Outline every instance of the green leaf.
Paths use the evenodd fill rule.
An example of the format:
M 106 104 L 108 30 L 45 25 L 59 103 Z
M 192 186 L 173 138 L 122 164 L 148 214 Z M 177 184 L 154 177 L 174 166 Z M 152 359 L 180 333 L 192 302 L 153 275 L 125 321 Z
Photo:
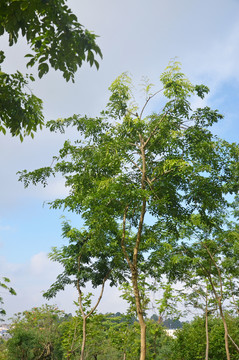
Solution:
M 46 63 L 41 63 L 38 67 L 38 74 L 41 79 L 43 75 L 47 73 L 48 73 L 49 69 L 49 65 Z

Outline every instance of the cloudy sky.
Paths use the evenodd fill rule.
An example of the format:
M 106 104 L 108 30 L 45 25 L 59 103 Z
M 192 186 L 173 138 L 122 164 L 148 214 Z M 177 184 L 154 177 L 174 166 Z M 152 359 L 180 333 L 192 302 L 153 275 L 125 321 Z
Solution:
M 44 112 L 46 120 L 77 114 L 97 115 L 104 107 L 107 101 L 109 84 L 122 72 L 129 71 L 138 85 L 142 76 L 148 76 L 154 84 L 158 84 L 160 75 L 171 59 L 177 57 L 182 64 L 183 71 L 192 82 L 209 86 L 211 91 L 205 103 L 224 114 L 224 120 L 214 128 L 214 132 L 227 140 L 238 142 L 239 132 L 239 0 L 147 0 L 100 0 L 72 0 L 67 2 L 78 17 L 79 21 L 88 29 L 99 35 L 98 42 L 104 56 L 98 71 L 85 65 L 77 72 L 75 84 L 65 82 L 58 72 L 51 71 L 47 76 L 31 85 L 32 91 L 44 101 Z M 58 265 L 50 262 L 46 256 L 52 247 L 63 244 L 61 237 L 61 216 L 65 215 L 76 226 L 81 226 L 81 220 L 66 213 L 50 210 L 44 202 L 66 194 L 64 184 L 61 179 L 51 182 L 47 188 L 35 187 L 24 189 L 23 184 L 18 182 L 17 171 L 25 169 L 30 170 L 51 164 L 51 159 L 63 143 L 65 136 L 51 134 L 44 130 L 38 132 L 34 139 L 25 139 L 23 143 L 8 135 L 0 134 L 0 165 L 1 169 L 0 184 L 1 197 L 0 206 L 0 275 L 11 277 L 12 285 L 18 293 L 16 297 L 4 294 L 6 309 L 9 315 L 45 303 L 41 291 L 47 289 L 61 270 Z M 28 48 L 23 40 L 17 45 L 8 49 L 6 37 L 0 37 L 0 47 L 6 52 L 7 58 L 2 69 L 11 72 L 18 70 L 25 72 L 25 64 L 24 55 Z M 118 292 L 107 288 L 99 311 L 123 311 L 126 305 L 119 299 Z M 73 311 L 76 292 L 69 288 L 65 293 L 61 293 L 53 302 L 68 312 Z M 157 111 L 157 101 L 153 110 Z M 70 131 L 66 136 L 71 139 Z

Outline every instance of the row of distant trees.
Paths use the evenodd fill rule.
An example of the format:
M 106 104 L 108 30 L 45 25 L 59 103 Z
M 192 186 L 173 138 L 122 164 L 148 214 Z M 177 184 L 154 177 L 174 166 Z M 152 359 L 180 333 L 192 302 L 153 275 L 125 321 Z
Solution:
M 82 316 L 66 314 L 55 307 L 46 305 L 15 315 L 10 331 L 11 337 L 8 341 L 0 340 L 0 360 L 18 360 L 79 359 L 81 354 L 82 324 Z M 134 317 L 118 313 L 114 314 L 95 314 L 89 320 L 87 342 L 85 353 L 85 360 L 95 359 L 100 360 L 106 359 L 119 360 L 135 360 L 139 355 L 140 348 L 139 343 L 140 326 Z M 173 337 L 167 335 L 165 325 L 154 320 L 155 316 L 150 319 L 146 319 L 147 329 L 147 359 L 152 360 L 166 359 L 171 360 L 189 360 L 193 359 L 204 360 L 206 342 L 204 329 L 205 325 L 205 317 L 196 317 L 193 321 L 182 324 L 178 323 L 181 327 L 176 330 Z M 226 359 L 224 343 L 224 332 L 223 325 L 219 317 L 210 315 L 209 320 L 209 335 L 210 343 L 209 360 Z M 226 313 L 227 322 L 232 335 L 238 342 L 239 338 L 239 327 L 238 318 Z M 231 359 L 237 360 L 238 354 L 231 344 L 230 349 Z

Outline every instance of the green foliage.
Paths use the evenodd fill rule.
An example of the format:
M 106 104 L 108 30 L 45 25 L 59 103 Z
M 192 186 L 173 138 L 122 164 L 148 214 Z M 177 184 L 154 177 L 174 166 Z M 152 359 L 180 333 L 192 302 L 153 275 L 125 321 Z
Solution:
M 15 290 L 11 287 L 9 287 L 10 279 L 4 276 L 0 282 L 0 288 L 7 291 L 8 292 L 12 295 L 16 295 L 16 294 Z M 4 303 L 3 298 L 4 297 L 0 296 L 0 320 L 2 320 L 1 317 L 2 316 L 6 314 L 6 312 L 2 307 Z
M 147 323 L 146 321 L 148 331 L 147 334 L 147 359 L 152 360 L 156 359 L 157 360 L 163 359 L 172 360 L 174 359 L 173 350 L 172 352 L 174 345 L 174 339 L 167 335 L 163 326 L 157 322 L 155 322 L 151 320 L 147 320 Z
M 145 316 L 150 304 L 150 294 L 153 290 L 154 293 L 157 289 L 155 285 L 151 284 L 149 280 L 147 279 L 146 278 L 144 274 L 140 274 L 138 280 L 138 286 L 140 295 L 141 303 L 142 310 Z M 123 282 L 119 288 L 122 292 L 121 297 L 125 300 L 126 300 L 129 306 L 128 305 L 127 314 L 129 316 L 137 316 L 136 306 L 135 301 L 133 289 L 131 284 L 127 282 Z
M 74 336 L 72 340 L 63 340 L 68 354 L 79 354 L 81 339 L 76 344 L 76 333 L 82 334 L 83 339 L 88 339 L 87 334 L 88 334 L 89 320 L 93 314 L 95 316 L 95 311 L 102 297 L 105 283 L 109 278 L 111 287 L 124 278 L 124 265 L 118 253 L 119 252 L 111 236 L 102 234 L 101 242 L 102 246 L 99 247 L 99 242 L 95 241 L 94 233 L 83 229 L 82 231 L 72 228 L 69 223 L 65 221 L 62 228 L 63 237 L 69 241 L 69 244 L 64 246 L 59 249 L 53 248 L 49 256 L 51 260 L 56 261 L 63 265 L 64 271 L 57 276 L 56 282 L 51 285 L 50 289 L 42 295 L 48 299 L 54 297 L 59 290 L 64 290 L 65 286 L 69 284 L 74 284 L 78 292 L 79 300 L 79 313 L 83 320 L 74 322 Z M 94 306 L 91 307 L 91 300 L 92 294 L 88 292 L 87 296 L 82 293 L 82 287 L 85 287 L 89 281 L 94 287 L 101 286 L 101 292 Z M 85 340 L 82 339 L 81 358 L 84 358 L 85 345 Z M 82 326 L 82 331 L 76 328 L 76 326 Z M 71 325 L 67 333 L 71 332 Z
M 18 313 L 12 323 L 10 333 L 12 337 L 7 341 L 8 358 L 14 360 L 19 358 L 23 360 L 43 359 L 47 358 L 54 359 L 62 359 L 61 338 L 61 333 L 60 326 L 65 317 L 65 314 L 53 306 L 46 305 L 39 308 L 33 308 L 32 310 L 21 313 Z
M 179 280 L 192 273 L 186 271 L 188 266 L 194 266 L 197 261 L 192 250 L 192 256 L 187 256 L 181 251 L 182 239 L 189 238 L 198 246 L 197 235 L 201 239 L 206 230 L 210 236 L 208 242 L 213 246 L 212 235 L 221 237 L 224 222 L 223 217 L 227 217 L 232 208 L 231 201 L 239 189 L 238 179 L 239 171 L 239 148 L 237 144 L 230 144 L 215 137 L 209 128 L 223 117 L 218 112 L 207 107 L 193 111 L 190 105 L 190 97 L 196 94 L 202 98 L 208 91 L 208 87 L 192 85 L 182 72 L 178 63 L 172 62 L 160 78 L 164 88 L 152 94 L 152 85 L 144 87 L 147 97 L 140 113 L 136 112 L 141 107 L 134 104 L 131 79 L 125 73 L 116 79 L 110 88 L 111 94 L 107 107 L 97 118 L 75 115 L 69 118 L 49 122 L 47 126 L 52 131 L 64 132 L 67 127 L 71 126 L 77 129 L 79 134 L 78 140 L 73 143 L 66 141 L 56 157 L 52 169 L 45 168 L 30 172 L 23 171 L 20 176 L 25 185 L 41 183 L 45 186 L 50 175 L 61 174 L 65 179 L 65 184 L 69 189 L 69 195 L 65 198 L 56 200 L 50 203 L 52 208 L 63 208 L 81 215 L 90 240 L 90 249 L 101 249 L 105 256 L 109 256 L 120 274 L 126 263 L 132 282 L 135 302 L 141 328 L 143 330 L 143 292 L 140 293 L 140 275 L 161 280 L 163 275 L 167 275 L 170 281 Z M 164 94 L 164 107 L 161 112 L 156 112 L 144 117 L 144 110 L 151 98 L 159 93 Z M 165 288 L 164 308 L 168 307 L 169 301 L 174 295 L 170 288 Z
M 126 355 L 126 359 L 132 360 L 138 357 L 139 351 L 139 342 L 138 340 L 139 328 L 138 324 L 133 321 L 128 316 L 111 314 L 101 315 L 103 314 L 95 314 L 88 319 L 87 332 L 87 337 L 85 353 L 85 360 L 96 359 L 102 360 L 107 359 L 119 360 L 123 358 L 124 352 Z M 72 360 L 79 359 L 82 335 L 82 318 L 78 312 L 78 315 L 62 323 L 63 336 L 62 339 L 62 344 L 64 351 L 64 356 Z
M 9 46 L 12 46 L 18 42 L 19 36 L 23 36 L 30 48 L 32 52 L 24 56 L 29 60 L 26 67 L 38 66 L 38 76 L 41 78 L 48 73 L 50 67 L 56 70 L 61 71 L 66 81 L 72 80 L 74 83 L 74 75 L 84 62 L 88 62 L 91 66 L 95 65 L 98 70 L 99 64 L 95 58 L 98 54 L 102 59 L 102 54 L 96 42 L 96 36 L 87 30 L 78 22 L 77 18 L 71 11 L 66 4 L 66 0 L 2 0 L 0 4 L 0 35 L 8 34 Z M 24 75 L 18 71 L 13 74 L 8 74 L 3 70 L 3 66 L 0 66 L 0 132 L 6 133 L 8 128 L 12 136 L 19 136 L 22 142 L 24 136 L 29 135 L 34 136 L 38 126 L 41 128 L 43 124 L 42 101 L 31 92 L 28 85 L 29 80 L 34 81 L 33 76 Z M 0 51 L 0 65 L 4 62 L 5 56 L 3 51 Z
M 163 293 L 160 299 L 155 300 L 160 317 L 163 320 L 169 317 L 173 317 L 174 319 L 178 318 L 183 315 L 183 310 L 179 310 L 178 308 L 178 304 L 182 302 L 182 294 L 180 290 L 175 290 L 170 282 L 165 283 L 167 284 L 161 283 L 160 286 L 163 291 Z
M 7 358 L 7 350 L 6 341 L 0 338 L 0 360 L 6 360 Z
M 141 198 L 146 197 L 148 204 L 148 212 L 155 217 L 156 221 L 153 228 L 149 228 L 147 237 L 151 236 L 154 244 L 155 234 L 151 230 L 163 230 L 164 237 L 168 236 L 163 225 L 169 227 L 186 219 L 194 212 L 198 212 L 204 220 L 210 221 L 211 217 L 227 206 L 227 202 L 222 194 L 229 191 L 228 185 L 233 177 L 232 167 L 237 165 L 238 155 L 230 149 L 236 149 L 236 145 L 231 145 L 215 138 L 207 128 L 221 117 L 215 113 L 212 121 L 211 116 L 206 107 L 202 116 L 210 122 L 204 123 L 195 123 L 195 113 L 191 113 L 189 109 L 176 118 L 175 113 L 180 111 L 182 97 L 186 102 L 188 96 L 195 90 L 180 73 L 176 75 L 170 70 L 164 74 L 163 78 L 166 88 L 166 94 L 170 99 L 174 92 L 173 107 L 166 105 L 162 114 L 153 114 L 143 119 L 136 119 L 128 113 L 120 118 L 120 122 L 115 123 L 103 112 L 101 117 L 94 119 L 75 115 L 71 118 L 48 122 L 51 131 L 64 131 L 64 127 L 72 125 L 79 131 L 79 140 L 73 145 L 67 140 L 56 159 L 57 163 L 49 174 L 43 168 L 31 173 L 23 172 L 20 178 L 25 184 L 41 182 L 46 185 L 48 176 L 52 173 L 58 172 L 66 177 L 66 186 L 70 188 L 70 195 L 64 199 L 53 201 L 52 206 L 57 208 L 63 206 L 73 211 L 79 212 L 86 221 L 86 225 L 95 230 L 100 228 L 115 231 L 118 227 L 118 219 L 122 217 L 125 207 L 130 203 L 130 209 L 127 214 L 129 223 L 133 226 L 138 222 Z M 118 85 L 114 85 L 112 91 L 117 94 L 116 98 L 111 99 L 107 106 L 123 116 L 125 112 L 125 107 L 128 90 L 128 79 L 122 78 L 118 90 Z M 142 161 L 139 150 L 139 134 L 144 137 L 147 151 L 147 172 L 148 178 L 145 182 L 145 190 L 140 189 Z M 192 120 L 190 124 L 183 130 L 184 118 Z M 118 99 L 122 93 L 122 102 L 120 106 Z M 101 222 L 96 220 L 100 214 Z M 173 91 L 178 86 L 180 91 Z M 120 108 L 124 113 L 117 112 Z
M 130 314 L 124 315 L 119 314 L 118 316 L 108 316 L 108 321 L 107 319 L 106 325 L 108 328 L 108 334 L 110 342 L 118 351 L 119 358 L 124 358 L 124 353 L 127 359 L 131 360 L 135 359 L 139 357 L 140 341 L 139 342 L 140 329 L 139 324 L 135 320 Z
M 82 318 L 80 317 L 75 316 L 70 318 L 66 321 L 61 324 L 62 335 L 61 340 L 62 349 L 63 349 L 64 358 L 75 359 L 79 358 L 80 356 L 82 332 Z
M 211 311 L 215 310 L 220 303 L 225 308 L 229 308 L 228 300 L 230 300 L 232 308 L 237 312 L 236 302 L 238 298 L 238 260 L 239 233 L 238 225 L 231 221 L 229 222 L 224 216 L 217 219 L 221 221 L 221 225 L 215 229 L 211 229 L 211 227 L 205 226 L 199 221 L 197 216 L 193 221 L 193 227 L 188 226 L 185 236 L 185 241 L 180 246 L 183 256 L 181 259 L 181 264 L 184 263 L 183 267 L 184 271 L 183 280 L 184 278 L 186 288 L 190 290 L 191 294 L 185 293 L 187 300 L 197 308 L 205 308 L 205 300 L 207 295 L 208 308 Z M 186 243 L 186 235 L 188 238 Z
M 119 119 L 126 114 L 127 108 L 127 104 L 131 97 L 131 95 L 132 79 L 126 74 L 128 73 L 123 73 L 113 82 L 109 88 L 111 95 L 109 99 L 108 108 L 108 109 L 110 116 L 116 119 L 119 118 Z
M 182 329 L 177 331 L 177 336 L 174 359 L 177 360 L 189 360 L 193 359 L 204 360 L 205 358 L 205 348 L 206 344 L 205 329 L 205 319 L 199 317 L 194 319 L 191 323 L 185 323 Z M 226 359 L 225 345 L 224 336 L 224 331 L 223 324 L 220 318 L 213 317 L 209 317 L 209 359 L 211 360 Z M 229 332 L 233 339 L 237 342 L 239 341 L 238 334 L 238 319 L 231 317 L 228 314 L 227 319 L 229 327 Z M 238 354 L 230 342 L 230 355 L 232 360 L 238 359 Z
M 0 132 L 6 133 L 6 129 L 9 129 L 12 136 L 19 136 L 22 142 L 24 135 L 30 135 L 33 137 L 33 132 L 36 132 L 38 126 L 42 127 L 43 123 L 42 105 L 42 101 L 33 94 L 26 90 L 28 83 L 28 76 L 24 78 L 24 76 L 18 71 L 14 74 L 7 74 L 2 72 L 0 67 Z
M 124 268 L 124 264 L 119 256 L 117 252 L 117 248 L 114 243 L 114 239 L 109 236 L 100 239 L 102 246 L 99 247 L 99 242 L 97 242 L 93 232 L 91 233 L 85 230 L 80 231 L 75 228 L 72 228 L 66 220 L 62 227 L 62 236 L 69 241 L 69 245 L 65 245 L 58 249 L 55 247 L 49 255 L 50 259 L 58 262 L 63 266 L 64 270 L 61 274 L 58 275 L 55 283 L 51 285 L 50 289 L 43 294 L 48 299 L 56 296 L 57 292 L 64 289 L 66 285 L 73 284 L 79 292 L 80 287 L 85 287 L 87 282 L 91 282 L 94 288 L 103 284 L 106 279 L 109 279 L 111 286 L 124 279 L 124 275 L 122 272 Z
M 140 341 L 139 342 L 140 328 L 138 322 L 130 316 L 118 313 L 116 314 L 96 314 L 89 319 L 87 341 L 85 356 L 85 360 L 96 359 L 103 360 L 107 359 L 120 360 L 124 359 L 124 355 L 127 360 L 134 360 L 139 357 Z M 148 350 L 147 359 L 173 359 L 173 353 L 172 348 L 174 344 L 174 340 L 166 335 L 165 331 L 159 323 L 148 320 L 147 325 L 148 330 L 147 337 Z M 82 319 L 76 316 L 61 324 L 64 330 L 63 332 L 63 344 L 65 356 L 72 360 L 80 357 L 80 346 L 82 326 L 81 325 Z
M 49 0 L 45 1 L 39 0 L 31 0 L 30 2 L 25 0 L 2 0 L 0 6 L 0 35 L 8 34 L 9 40 L 9 47 L 18 42 L 19 35 L 22 35 L 30 46 L 32 53 L 25 56 L 29 58 L 27 66 L 32 66 L 38 63 L 38 74 L 40 78 L 49 71 L 49 65 L 56 70 L 60 70 L 67 81 L 71 79 L 74 80 L 74 75 L 78 67 L 81 67 L 83 61 L 89 62 L 91 66 L 94 65 L 98 68 L 98 63 L 95 59 L 95 55 L 102 56 L 101 52 L 95 41 L 96 36 L 87 30 L 78 22 L 77 18 L 71 11 L 66 4 L 66 0 Z

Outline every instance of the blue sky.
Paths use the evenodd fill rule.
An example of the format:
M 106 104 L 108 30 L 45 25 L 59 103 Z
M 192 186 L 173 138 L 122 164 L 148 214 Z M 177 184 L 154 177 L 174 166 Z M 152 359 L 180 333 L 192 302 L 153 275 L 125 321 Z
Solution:
M 171 0 L 133 0 L 129 1 L 103 0 L 70 0 L 69 4 L 77 15 L 80 22 L 100 36 L 98 42 L 104 55 L 99 72 L 84 65 L 77 75 L 75 84 L 66 83 L 59 73 L 52 71 L 46 76 L 31 85 L 32 90 L 44 100 L 44 113 L 47 120 L 68 116 L 74 113 L 97 115 L 104 107 L 107 101 L 108 87 L 113 80 L 124 71 L 129 71 L 134 77 L 136 84 L 140 82 L 141 76 L 148 76 L 154 84 L 159 84 L 159 76 L 171 59 L 177 56 L 182 65 L 183 71 L 192 82 L 209 86 L 211 90 L 203 104 L 219 110 L 226 118 L 214 127 L 214 132 L 229 141 L 238 142 L 239 136 L 239 69 L 238 65 L 239 53 L 239 0 L 204 0 L 200 1 L 184 0 L 179 1 Z M 18 182 L 17 171 L 25 169 L 30 170 L 51 164 L 51 159 L 61 146 L 65 136 L 50 134 L 45 130 L 37 133 L 34 140 L 26 138 L 23 143 L 7 135 L 0 134 L 0 164 L 1 168 L 0 187 L 1 191 L 0 214 L 0 273 L 11 278 L 13 286 L 18 294 L 17 298 L 6 295 L 6 309 L 10 317 L 12 313 L 45 303 L 41 291 L 46 290 L 60 270 L 59 266 L 49 261 L 46 257 L 52 246 L 62 245 L 61 233 L 62 211 L 50 210 L 42 203 L 67 193 L 62 180 L 57 179 L 44 189 L 40 186 L 24 189 L 22 184 Z M 0 44 L 8 56 L 3 68 L 8 71 L 18 70 L 25 72 L 25 61 L 23 57 L 27 48 L 23 40 L 18 45 L 8 49 L 6 38 L 1 37 Z M 121 311 L 126 307 L 116 290 L 110 291 L 107 287 L 100 311 Z M 54 302 L 67 311 L 72 311 L 76 293 L 68 288 L 66 293 L 59 295 Z M 79 217 L 73 215 L 72 220 L 74 226 L 83 226 Z M 69 131 L 65 138 L 76 136 Z M 66 218 L 71 218 L 71 214 L 65 214 Z M 157 100 L 154 105 L 157 112 Z

